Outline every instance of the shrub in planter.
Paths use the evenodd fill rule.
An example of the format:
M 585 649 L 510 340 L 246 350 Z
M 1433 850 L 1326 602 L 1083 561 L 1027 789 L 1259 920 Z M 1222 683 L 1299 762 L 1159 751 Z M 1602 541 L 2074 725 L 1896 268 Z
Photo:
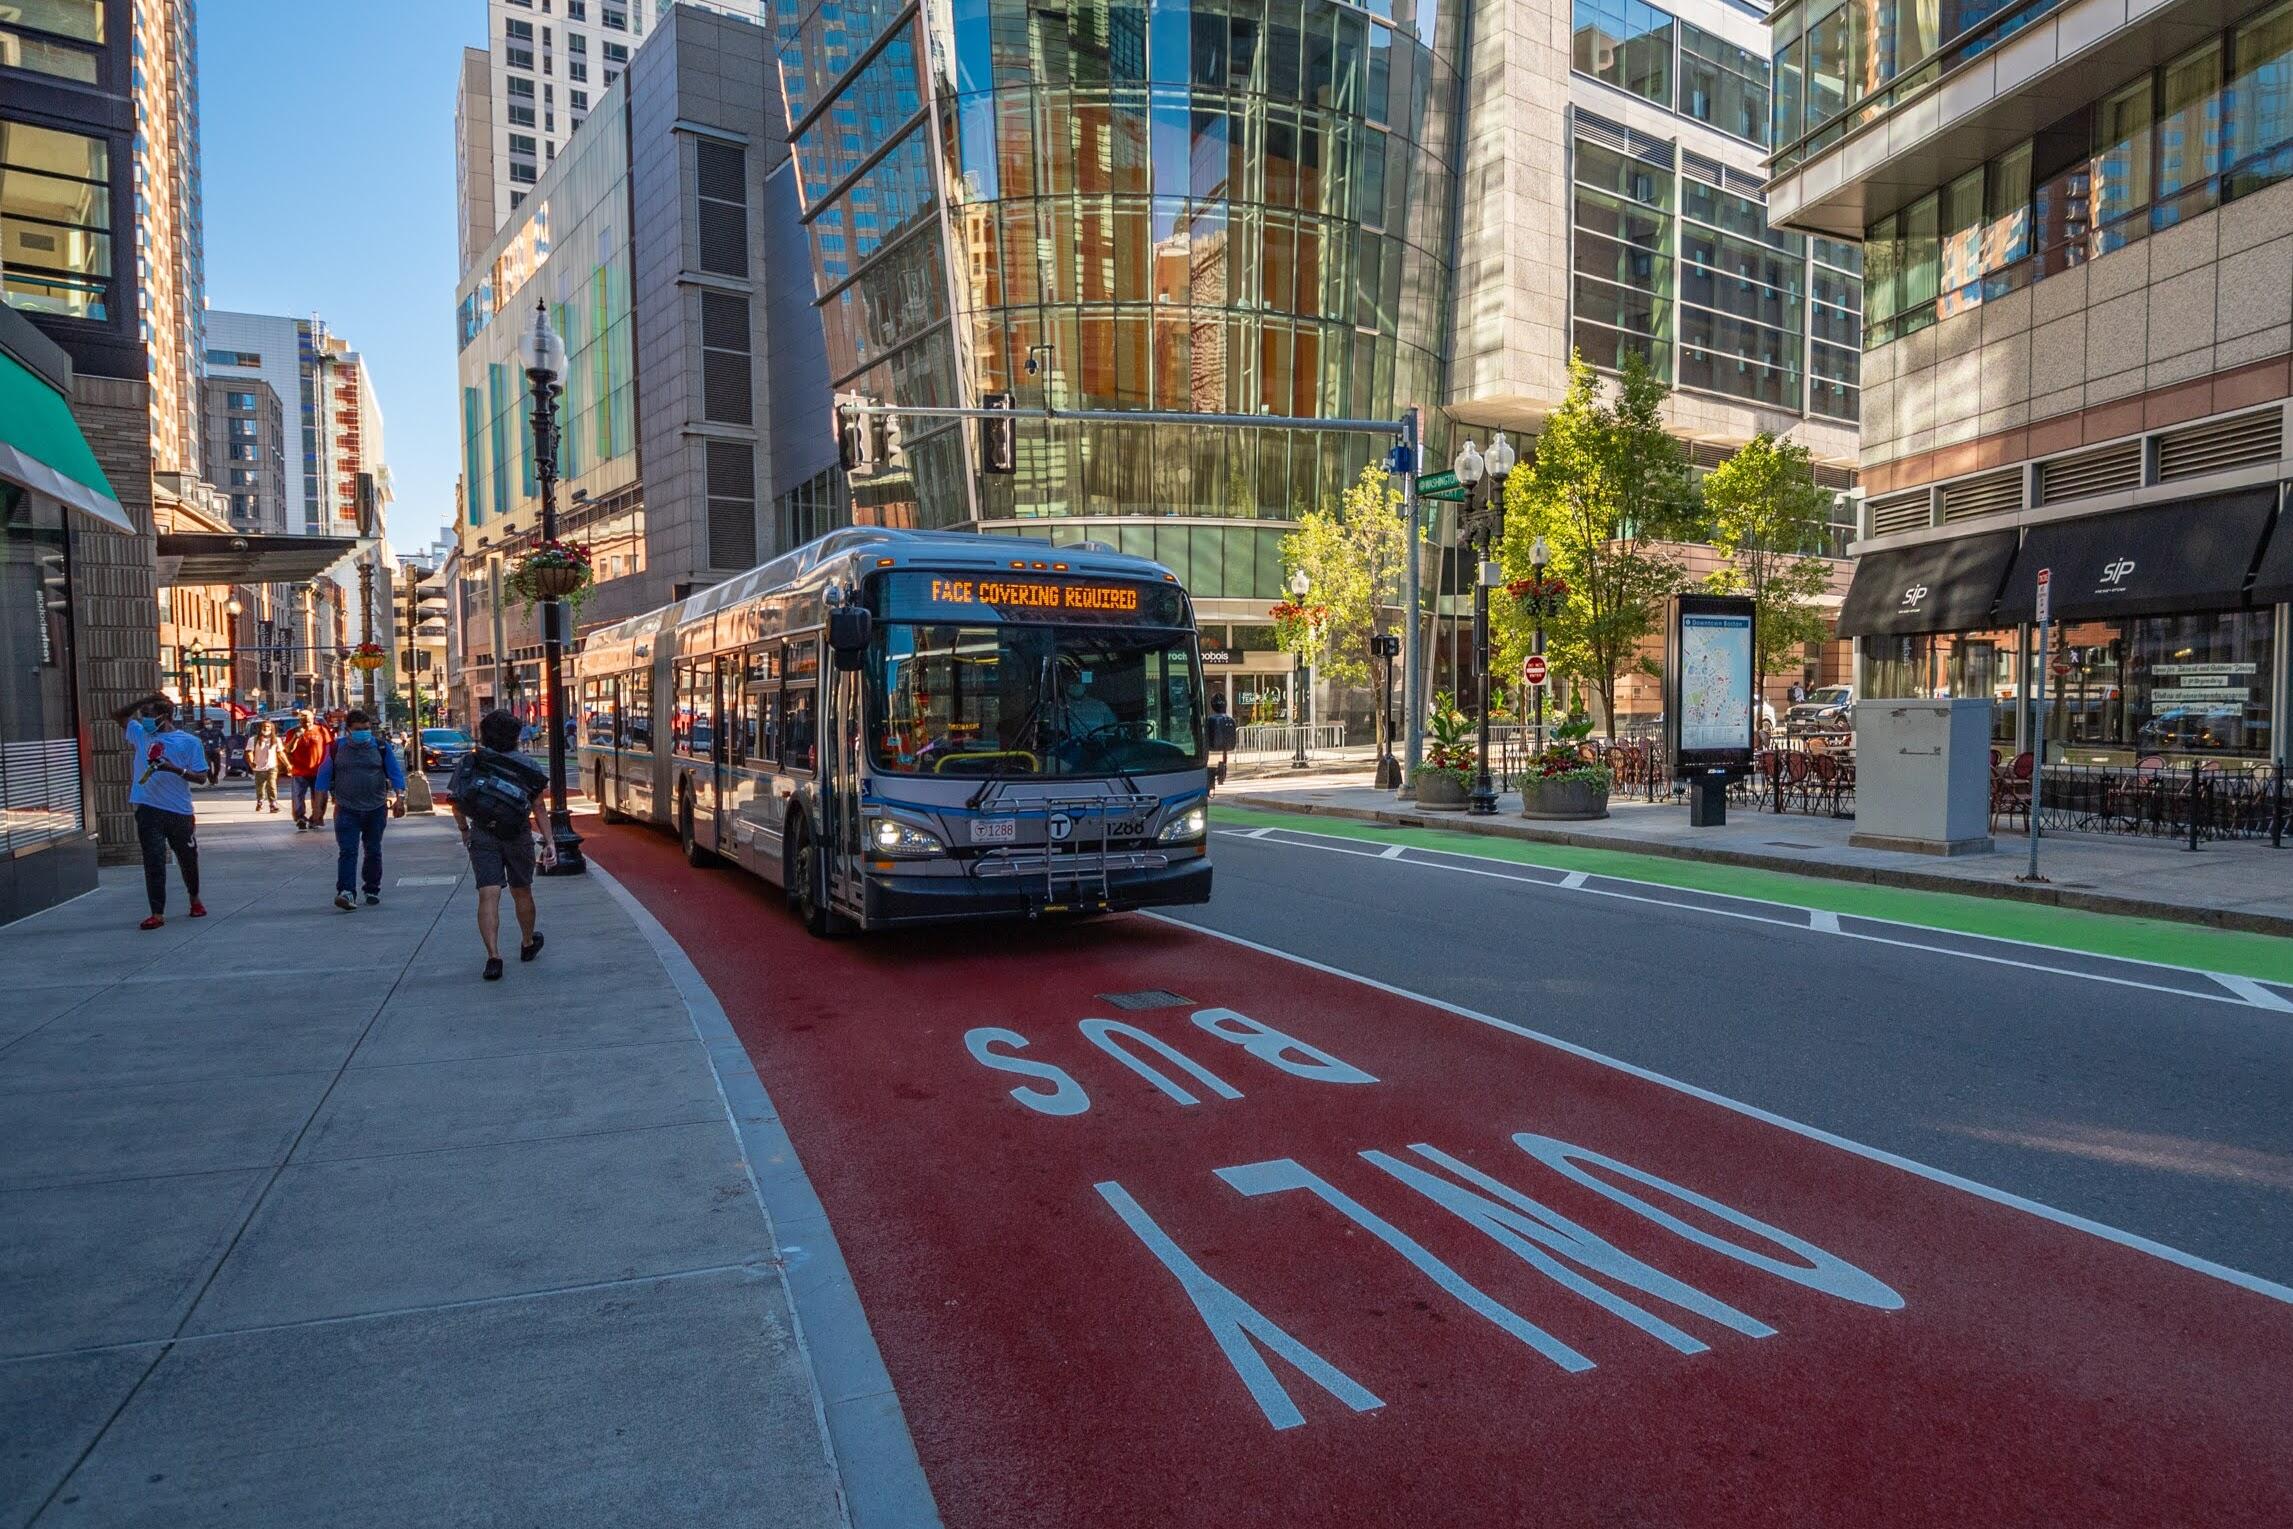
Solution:
M 1522 784 L 1523 817 L 1542 820 L 1596 819 L 1607 816 L 1607 800 L 1612 781 L 1610 769 L 1591 756 L 1585 742 L 1592 728 L 1589 717 L 1575 716 L 1553 729 L 1554 740 L 1535 758 Z
M 1436 694 L 1428 721 L 1425 757 L 1412 778 L 1418 806 L 1434 811 L 1465 810 L 1472 779 L 1475 735 L 1471 724 L 1447 693 Z

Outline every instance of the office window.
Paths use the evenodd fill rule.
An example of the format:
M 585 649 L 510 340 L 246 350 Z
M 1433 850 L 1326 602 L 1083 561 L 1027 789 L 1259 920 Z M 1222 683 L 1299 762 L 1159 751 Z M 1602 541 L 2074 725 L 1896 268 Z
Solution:
M 108 148 L 103 140 L 17 122 L 0 121 L 0 289 L 9 305 L 25 311 L 92 320 L 104 320 L 110 313 L 112 266 Z
M 101 0 L 24 0 L 0 8 L 0 67 L 23 70 L 87 84 L 98 83 L 101 64 L 101 47 L 105 40 L 105 8 Z
M 226 407 L 236 410 L 254 411 L 257 406 L 256 395 L 250 392 L 226 392 Z
M 514 133 L 508 135 L 509 153 L 530 156 L 536 154 L 536 141 L 532 136 Z
M 531 99 L 535 97 L 535 85 L 532 79 L 519 76 L 510 76 L 507 80 L 507 92 L 510 96 Z
M 510 179 L 514 182 L 529 185 L 536 181 L 538 172 L 533 164 L 513 161 L 509 168 Z M 512 204 L 513 210 L 522 200 L 522 195 L 512 192 Z
M 609 87 L 619 79 L 620 70 L 609 68 L 604 71 L 604 84 Z
M 2166 65 L 2160 77 L 2160 111 L 2156 131 L 2156 202 L 2151 219 L 2154 227 L 2165 228 L 2209 209 L 2218 204 L 2218 184 L 2214 178 L 2220 170 L 2224 145 L 2221 82 L 2222 46 L 2217 39 Z
M 573 21 L 585 21 L 587 17 L 587 11 L 586 0 L 566 0 L 566 7 L 565 11 L 566 19 Z
M 533 23 L 509 17 L 504 24 L 505 37 L 530 43 L 534 37 Z
M 534 52 L 530 47 L 510 44 L 505 47 L 505 57 L 507 65 L 513 69 L 533 70 L 535 66 Z
M 2230 91 L 2226 193 L 2240 196 L 2293 174 L 2293 2 L 2266 12 L 2237 30 L 2234 40 L 2234 70 Z
M 628 48 L 624 45 L 607 40 L 603 45 L 603 55 L 609 63 L 626 63 L 628 56 Z
M 612 5 L 606 5 L 601 8 L 601 22 L 607 29 L 628 31 L 628 15 L 625 9 Z
M 513 126 L 531 128 L 536 125 L 536 115 L 534 107 L 512 103 L 507 107 L 507 120 Z
M 589 106 L 588 92 L 584 90 L 570 90 L 569 95 L 569 103 L 572 110 L 578 112 L 585 112 Z
M 1672 78 L 1675 21 L 1671 14 L 1638 0 L 1576 0 L 1572 17 L 1572 64 L 1576 70 L 1668 107 L 1673 105 Z
M 582 33 L 568 34 L 566 41 L 566 50 L 570 55 L 579 56 L 585 55 L 587 51 L 587 39 Z
M 1680 74 L 1677 111 L 1751 143 L 1765 145 L 1768 140 L 1770 110 L 1767 59 L 1685 22 L 1681 23 Z
M 568 79 L 577 82 L 585 82 L 589 79 L 587 63 L 582 59 L 574 58 L 568 61 Z

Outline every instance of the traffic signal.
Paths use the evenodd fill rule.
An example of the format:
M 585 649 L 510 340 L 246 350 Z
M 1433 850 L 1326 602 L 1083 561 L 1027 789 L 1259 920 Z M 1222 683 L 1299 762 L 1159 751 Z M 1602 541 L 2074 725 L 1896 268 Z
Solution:
M 901 424 L 898 414 L 885 414 L 882 423 L 882 458 L 887 465 L 896 467 L 905 465 L 905 450 Z
M 839 461 L 846 472 L 867 469 L 873 465 L 872 443 L 867 416 L 859 412 L 862 402 L 860 395 L 848 393 L 837 395 L 835 414 Z
M 981 455 L 983 472 L 990 474 L 1011 475 L 1016 473 L 1016 420 L 1010 413 L 1015 407 L 1015 397 L 1008 393 L 991 393 L 982 396 L 982 406 L 1001 413 L 982 420 Z

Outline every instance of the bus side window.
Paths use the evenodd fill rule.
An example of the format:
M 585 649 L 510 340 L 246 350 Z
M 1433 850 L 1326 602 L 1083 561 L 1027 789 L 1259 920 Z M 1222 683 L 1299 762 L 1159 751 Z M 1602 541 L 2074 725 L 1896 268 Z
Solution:
M 752 699 L 758 737 L 758 758 L 776 762 L 781 758 L 781 692 L 776 683 L 757 690 Z
M 756 747 L 753 712 L 744 704 L 742 659 L 737 655 L 724 657 L 718 661 L 719 697 L 723 715 L 721 759 L 730 762 L 752 757 Z
M 816 644 L 810 639 L 789 644 L 785 652 L 785 682 L 782 701 L 782 761 L 789 770 L 816 771 L 816 716 L 818 657 Z
M 630 673 L 623 678 L 621 691 L 626 701 L 619 720 L 625 748 L 650 753 L 653 748 L 651 709 L 652 674 L 649 669 Z

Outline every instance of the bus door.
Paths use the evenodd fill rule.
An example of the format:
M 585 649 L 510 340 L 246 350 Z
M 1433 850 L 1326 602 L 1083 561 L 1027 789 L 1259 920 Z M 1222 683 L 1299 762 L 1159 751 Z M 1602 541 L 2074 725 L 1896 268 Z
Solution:
M 824 802 L 832 803 L 835 852 L 830 859 L 829 874 L 832 901 L 861 907 L 865 862 L 861 840 L 860 794 L 864 754 L 861 718 L 862 675 L 830 667 L 826 672 L 831 681 L 823 690 L 834 699 L 822 730 L 823 754 L 821 781 Z

